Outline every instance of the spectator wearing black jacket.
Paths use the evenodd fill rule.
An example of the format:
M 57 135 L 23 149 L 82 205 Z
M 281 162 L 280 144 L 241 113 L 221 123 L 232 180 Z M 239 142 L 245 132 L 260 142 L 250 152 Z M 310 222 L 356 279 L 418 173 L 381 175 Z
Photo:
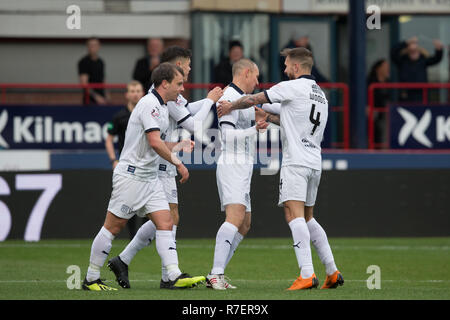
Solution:
M 378 60 L 372 65 L 367 81 L 368 86 L 373 83 L 385 83 L 389 82 L 390 72 L 390 68 L 389 61 L 383 58 Z M 386 112 L 375 112 L 374 121 L 374 127 L 375 143 L 380 143 L 385 141 L 386 125 Z M 388 89 L 378 88 L 374 90 L 374 107 L 379 108 L 387 106 L 391 99 L 390 90 Z
M 99 55 L 100 43 L 99 39 L 95 38 L 89 38 L 86 43 L 88 52 L 89 53 L 79 60 L 78 65 L 79 82 L 83 85 L 92 84 L 100 84 L 104 83 L 105 73 L 105 64 Z M 95 88 L 84 91 L 83 98 L 83 104 L 106 104 L 108 99 L 107 93 L 101 88 Z
M 442 60 L 443 52 L 443 45 L 441 41 L 437 40 L 433 40 L 433 44 L 435 48 L 435 52 L 433 56 L 429 56 L 425 49 L 421 48 L 419 45 L 417 37 L 413 37 L 405 41 L 401 42 L 391 49 L 391 59 L 396 64 L 398 71 L 398 78 L 399 82 L 428 82 L 427 68 L 438 63 Z M 422 102 L 422 89 L 409 89 L 407 90 L 402 90 L 400 94 L 400 100 L 410 102 Z
M 146 94 L 151 86 L 151 76 L 153 69 L 157 67 L 160 63 L 160 59 L 164 46 L 163 40 L 158 38 L 149 38 L 147 41 L 147 55 L 139 59 L 136 63 L 133 73 L 133 79 L 139 81 L 142 85 L 144 89 L 144 93 Z
M 229 55 L 221 60 L 218 65 L 215 66 L 214 69 L 213 81 L 216 83 L 220 83 L 226 85 L 232 82 L 232 67 L 233 63 L 243 58 L 244 57 L 243 52 L 243 47 L 242 43 L 238 40 L 231 40 L 229 43 Z

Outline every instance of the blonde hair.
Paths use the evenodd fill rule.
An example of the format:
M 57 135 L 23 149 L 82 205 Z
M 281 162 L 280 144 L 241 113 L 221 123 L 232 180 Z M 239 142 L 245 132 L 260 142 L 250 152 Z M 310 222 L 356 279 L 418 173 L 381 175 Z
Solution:
M 234 76 L 241 72 L 242 70 L 247 69 L 254 71 L 257 67 L 257 66 L 253 61 L 249 59 L 243 58 L 233 63 L 232 70 L 232 75 Z

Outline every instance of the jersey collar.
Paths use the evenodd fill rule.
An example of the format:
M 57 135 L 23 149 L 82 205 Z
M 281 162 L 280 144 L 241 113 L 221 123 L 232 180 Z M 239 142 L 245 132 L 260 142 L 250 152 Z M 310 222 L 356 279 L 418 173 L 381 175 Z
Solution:
M 157 89 L 152 89 L 152 91 L 151 92 L 156 96 L 159 101 L 161 105 L 164 105 L 165 104 L 163 99 L 162 98 L 156 90 Z
M 229 86 L 235 89 L 239 94 L 243 95 L 244 93 L 245 92 L 238 87 L 238 86 L 233 83 L 230 83 Z
M 312 80 L 316 80 L 314 76 L 310 75 L 303 75 L 297 78 L 298 79 L 303 79 L 301 78 Z

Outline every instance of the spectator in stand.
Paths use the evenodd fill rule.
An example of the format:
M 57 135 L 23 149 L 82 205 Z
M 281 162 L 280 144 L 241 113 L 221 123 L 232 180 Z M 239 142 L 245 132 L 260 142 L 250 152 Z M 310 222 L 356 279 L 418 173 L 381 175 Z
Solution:
M 99 39 L 95 38 L 91 38 L 87 40 L 87 46 L 88 54 L 78 61 L 78 66 L 79 82 L 84 85 L 88 84 L 97 83 L 104 83 L 105 69 L 105 65 L 103 61 L 99 56 L 98 53 L 100 49 L 100 43 Z M 87 98 L 86 91 L 83 96 L 83 104 L 87 102 L 89 104 L 106 104 L 108 99 L 105 90 L 101 88 L 97 88 L 93 89 L 89 89 Z
M 214 66 L 214 77 L 213 81 L 216 83 L 220 83 L 226 85 L 232 82 L 232 64 L 244 57 L 243 52 L 243 47 L 242 43 L 238 40 L 231 40 L 229 43 L 229 55 L 221 60 L 218 65 Z
M 388 60 L 383 58 L 378 60 L 372 65 L 368 78 L 367 82 L 368 86 L 373 83 L 384 83 L 389 82 L 390 72 L 390 66 Z M 385 121 L 386 117 L 386 112 L 375 112 L 374 116 L 375 132 L 375 143 L 380 143 L 385 142 L 386 125 Z M 386 107 L 389 102 L 390 102 L 391 98 L 389 89 L 378 88 L 374 90 L 374 107 Z
M 151 86 L 151 76 L 152 72 L 160 63 L 160 59 L 164 48 L 164 44 L 162 39 L 158 38 L 149 38 L 147 41 L 147 55 L 139 59 L 136 63 L 133 73 L 133 79 L 139 81 L 142 85 L 144 89 L 144 93 L 146 94 Z
M 428 82 L 427 68 L 440 62 L 443 55 L 443 45 L 441 41 L 437 40 L 433 40 L 433 44 L 435 48 L 435 52 L 433 56 L 430 56 L 428 52 L 423 48 L 419 46 L 418 39 L 417 37 L 413 37 L 398 44 L 391 49 L 391 60 L 397 65 L 399 82 Z M 422 89 L 409 89 L 400 91 L 400 101 L 421 103 L 422 99 Z
M 292 48 L 303 47 L 307 49 L 312 52 L 312 49 L 309 40 L 310 40 L 308 35 L 302 32 L 298 31 L 294 31 L 291 39 L 283 49 L 289 48 L 290 49 Z M 316 82 L 329 82 L 329 80 L 324 76 L 322 74 L 314 63 L 311 71 L 311 75 L 315 78 Z M 289 80 L 287 76 L 284 72 L 285 68 L 285 57 L 281 56 L 280 59 L 280 65 L 281 77 L 282 81 Z

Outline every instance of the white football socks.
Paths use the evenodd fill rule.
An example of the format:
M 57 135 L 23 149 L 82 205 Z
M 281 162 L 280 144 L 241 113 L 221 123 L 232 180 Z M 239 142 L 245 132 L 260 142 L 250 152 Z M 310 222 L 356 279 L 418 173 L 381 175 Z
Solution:
M 228 222 L 224 222 L 219 229 L 216 236 L 216 242 L 215 247 L 213 267 L 210 274 L 224 274 L 226 264 L 231 248 L 235 235 L 239 229 L 232 224 Z
M 169 279 L 169 277 L 167 269 L 166 269 L 163 264 L 161 267 L 162 275 L 162 280 L 167 282 Z M 177 226 L 175 225 L 173 225 L 172 232 L 173 239 L 174 239 L 176 245 L 176 238 Z
M 307 223 L 310 234 L 310 238 L 314 247 L 315 248 L 322 263 L 325 266 L 327 275 L 332 275 L 337 269 L 335 264 L 333 255 L 328 241 L 327 236 L 324 230 L 318 222 L 313 218 Z
M 102 227 L 97 235 L 94 240 L 91 247 L 90 262 L 87 273 L 86 280 L 89 282 L 94 281 L 100 278 L 100 269 L 104 264 L 108 256 L 112 246 L 112 241 L 116 237 L 109 231 L 104 227 Z
M 309 231 L 304 218 L 294 218 L 289 224 L 294 242 L 293 246 L 301 273 L 302 279 L 308 278 L 312 276 L 314 272 L 311 253 L 310 244 L 310 236 Z
M 226 267 L 230 261 L 235 252 L 235 251 L 240 243 L 243 239 L 244 237 L 241 233 L 237 232 L 236 233 L 233 240 L 227 259 L 225 263 L 225 269 Z
M 125 264 L 129 265 L 131 261 L 137 253 L 142 249 L 147 246 L 155 239 L 156 233 L 156 227 L 152 221 L 149 220 L 139 228 L 136 234 L 129 244 L 126 247 L 119 255 L 120 258 Z
M 175 241 L 171 230 L 156 230 L 156 248 L 162 262 L 162 264 L 167 270 L 168 275 L 168 279 L 172 281 L 176 279 L 181 273 L 181 272 L 178 266 L 178 258 L 177 254 Z

